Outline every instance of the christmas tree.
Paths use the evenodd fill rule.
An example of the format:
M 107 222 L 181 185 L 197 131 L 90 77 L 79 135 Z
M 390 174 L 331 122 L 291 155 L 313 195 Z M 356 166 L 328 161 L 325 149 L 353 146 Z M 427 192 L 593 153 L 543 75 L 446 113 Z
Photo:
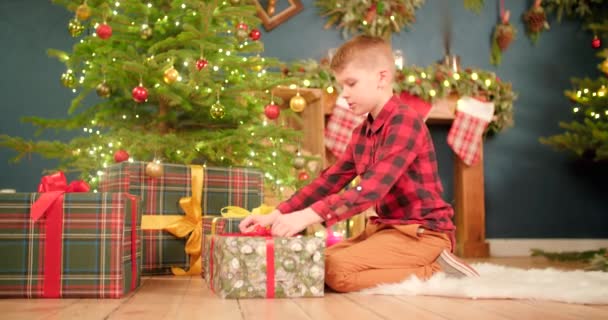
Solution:
M 60 77 L 62 83 L 76 94 L 69 108 L 67 119 L 52 119 L 30 118 L 24 119 L 43 129 L 77 130 L 81 132 L 68 142 L 54 141 L 28 141 L 19 137 L 0 136 L 0 144 L 18 151 L 16 160 L 33 151 L 46 157 L 60 159 L 60 170 L 80 172 L 81 177 L 95 185 L 102 168 L 119 161 L 157 161 L 182 164 L 194 163 L 224 166 L 248 166 L 260 168 L 265 172 L 266 181 L 276 187 L 296 187 L 298 182 L 292 164 L 300 133 L 283 125 L 288 117 L 297 117 L 291 109 L 282 110 L 274 102 L 271 89 L 279 85 L 295 83 L 280 72 L 281 61 L 261 56 L 263 50 L 255 6 L 245 0 L 218 1 L 214 0 L 151 0 L 147 1 L 127 0 L 104 1 L 100 0 L 53 0 L 74 13 L 74 18 L 66 22 L 67 30 L 75 40 L 71 53 L 50 49 L 48 53 L 65 64 L 67 70 Z
M 541 142 L 552 146 L 556 149 L 573 153 L 579 157 L 596 161 L 604 161 L 608 159 L 608 79 L 604 77 L 593 79 L 589 78 L 581 79 L 576 78 L 572 80 L 574 89 L 565 91 L 565 95 L 573 102 L 572 112 L 576 115 L 577 119 L 568 123 L 563 121 L 559 126 L 565 129 L 564 133 L 545 138 L 541 138 Z M 599 69 L 608 75 L 608 49 L 602 49 L 602 38 L 608 34 L 608 21 L 605 1 L 600 0 L 592 1 L 582 1 L 578 0 L 566 1 L 549 0 L 544 3 L 549 12 L 555 12 L 560 20 L 563 16 L 580 19 L 583 23 L 584 28 L 592 33 L 591 46 L 599 51 L 598 55 L 604 59 L 599 65 Z

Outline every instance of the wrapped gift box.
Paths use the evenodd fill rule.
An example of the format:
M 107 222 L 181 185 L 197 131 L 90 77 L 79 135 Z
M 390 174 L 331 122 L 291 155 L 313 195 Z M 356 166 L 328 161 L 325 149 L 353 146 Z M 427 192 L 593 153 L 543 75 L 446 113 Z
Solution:
M 139 285 L 141 260 L 141 230 L 138 226 L 141 218 L 141 214 L 138 197 L 122 193 L 65 193 L 53 203 L 40 219 L 34 220 L 32 207 L 37 200 L 45 195 L 40 193 L 16 193 L 14 194 L 0 194 L 0 250 L 2 257 L 0 261 L 0 297 L 43 298 L 119 298 L 132 291 Z
M 187 238 L 179 238 L 163 229 L 168 225 L 184 217 L 184 209 L 180 207 L 180 200 L 186 197 L 197 197 L 204 215 L 219 215 L 223 207 L 234 205 L 252 210 L 263 202 L 263 173 L 256 168 L 234 168 L 208 167 L 168 164 L 163 164 L 163 174 L 157 178 L 146 175 L 146 162 L 123 162 L 106 168 L 100 182 L 100 191 L 105 192 L 126 192 L 142 197 L 143 226 L 143 258 L 142 271 L 144 275 L 169 274 L 172 267 L 187 268 L 192 265 L 189 257 L 184 250 Z M 193 182 L 200 173 L 203 187 L 197 187 Z
M 324 257 L 325 239 L 317 237 L 302 236 L 286 238 L 257 236 L 231 235 L 207 235 L 210 247 L 206 253 L 205 279 L 212 290 L 219 296 L 223 298 L 282 298 L 305 297 L 319 297 L 324 295 Z

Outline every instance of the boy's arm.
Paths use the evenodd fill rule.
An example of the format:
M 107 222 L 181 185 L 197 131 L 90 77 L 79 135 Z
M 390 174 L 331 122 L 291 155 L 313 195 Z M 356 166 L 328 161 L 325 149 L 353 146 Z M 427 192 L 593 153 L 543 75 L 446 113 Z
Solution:
M 383 145 L 378 148 L 377 162 L 370 166 L 361 176 L 361 181 L 359 185 L 343 193 L 329 196 L 313 204 L 311 208 L 326 221 L 327 226 L 348 218 L 363 211 L 385 196 L 395 183 L 404 173 L 412 163 L 423 144 L 423 136 L 429 134 L 424 129 L 424 123 L 420 117 L 409 113 L 397 115 L 390 120 L 387 137 Z
M 306 208 L 321 199 L 327 196 L 335 193 L 339 191 L 356 176 L 355 164 L 354 164 L 352 143 L 356 139 L 351 139 L 345 151 L 335 163 L 326 169 L 316 178 L 309 184 L 300 189 L 291 197 L 287 200 L 279 204 L 277 208 L 280 212 L 285 214 Z M 354 138 L 356 132 L 353 132 L 353 138 Z

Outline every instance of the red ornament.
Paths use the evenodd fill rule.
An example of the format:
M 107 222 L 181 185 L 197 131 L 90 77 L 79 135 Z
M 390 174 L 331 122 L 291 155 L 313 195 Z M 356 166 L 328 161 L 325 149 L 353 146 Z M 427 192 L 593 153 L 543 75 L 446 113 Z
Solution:
M 601 42 L 600 38 L 595 35 L 591 43 L 592 47 L 592 48 L 597 49 L 601 47 Z
M 197 59 L 196 66 L 199 71 L 206 67 L 208 64 L 208 60 L 202 58 L 198 60 Z
M 300 181 L 304 181 L 309 179 L 309 175 L 308 174 L 306 171 L 302 171 L 298 174 L 298 178 Z
M 271 103 L 265 106 L 264 112 L 267 118 L 273 120 L 279 117 L 280 113 L 280 107 L 277 105 L 271 102 Z
M 127 152 L 127 151 L 120 149 L 114 153 L 114 161 L 117 163 L 123 162 L 129 159 L 129 155 Z
M 254 41 L 256 41 L 260 39 L 261 37 L 261 33 L 259 29 L 255 28 L 253 29 L 252 29 L 249 35 L 250 38 Z
M 147 100 L 148 96 L 148 90 L 144 87 L 141 85 L 139 85 L 132 90 L 132 96 L 135 101 L 139 103 L 141 103 Z
M 237 24 L 236 27 L 237 29 L 248 30 L 248 25 L 242 22 L 241 22 Z
M 108 24 L 104 23 L 98 26 L 96 30 L 97 36 L 101 39 L 108 39 L 112 34 L 112 29 Z

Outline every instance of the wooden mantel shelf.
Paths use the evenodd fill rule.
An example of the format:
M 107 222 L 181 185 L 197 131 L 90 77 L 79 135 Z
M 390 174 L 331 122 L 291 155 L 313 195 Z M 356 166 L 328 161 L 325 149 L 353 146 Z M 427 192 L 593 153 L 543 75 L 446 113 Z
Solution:
M 461 159 L 454 155 L 454 188 L 455 206 L 456 240 L 456 253 L 461 257 L 472 258 L 489 257 L 489 246 L 485 238 L 485 203 L 484 180 L 483 147 L 483 143 L 480 147 L 482 153 L 479 161 L 475 164 L 471 166 L 467 166 Z M 453 95 L 446 98 L 437 100 L 433 105 L 426 123 L 431 125 L 438 124 L 451 124 L 454 117 L 458 96 Z

